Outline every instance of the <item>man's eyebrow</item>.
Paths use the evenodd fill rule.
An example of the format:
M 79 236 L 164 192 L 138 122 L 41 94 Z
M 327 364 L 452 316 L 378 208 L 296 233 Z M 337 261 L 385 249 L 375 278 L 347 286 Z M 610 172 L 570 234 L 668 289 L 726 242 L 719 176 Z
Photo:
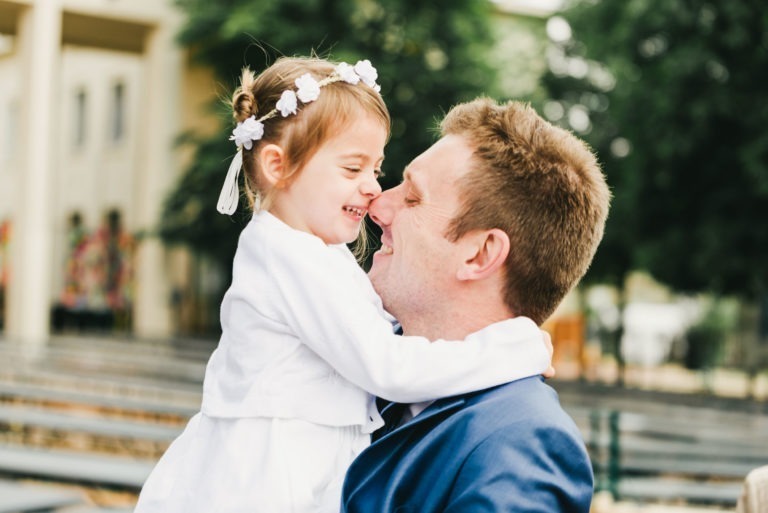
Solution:
M 403 173 L 403 183 L 407 182 L 410 188 L 417 196 L 421 197 L 422 195 L 421 189 L 416 182 L 413 177 L 413 173 L 411 171 L 409 167 L 406 167 Z

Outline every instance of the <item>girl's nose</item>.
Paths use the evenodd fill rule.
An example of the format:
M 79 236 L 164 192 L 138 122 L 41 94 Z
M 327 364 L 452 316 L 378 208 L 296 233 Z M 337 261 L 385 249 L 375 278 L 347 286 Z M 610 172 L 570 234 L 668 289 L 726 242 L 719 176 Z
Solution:
M 375 176 L 371 175 L 366 177 L 362 182 L 360 188 L 362 194 L 371 198 L 372 199 L 380 195 L 382 191 L 381 185 L 378 181 Z

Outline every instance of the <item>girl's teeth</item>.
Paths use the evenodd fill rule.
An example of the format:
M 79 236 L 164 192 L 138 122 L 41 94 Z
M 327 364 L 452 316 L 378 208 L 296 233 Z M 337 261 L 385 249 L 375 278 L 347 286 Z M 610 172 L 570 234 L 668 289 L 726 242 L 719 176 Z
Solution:
M 348 212 L 354 215 L 362 217 L 361 216 L 363 215 L 363 211 L 361 209 L 349 207 L 345 207 L 344 209 Z

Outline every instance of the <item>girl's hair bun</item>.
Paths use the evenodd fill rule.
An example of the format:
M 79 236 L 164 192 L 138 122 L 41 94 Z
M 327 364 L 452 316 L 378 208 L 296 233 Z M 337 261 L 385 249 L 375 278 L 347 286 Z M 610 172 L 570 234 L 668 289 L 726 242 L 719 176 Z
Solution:
M 253 72 L 248 68 L 244 68 L 241 77 L 240 85 L 235 91 L 232 98 L 233 116 L 237 122 L 242 122 L 258 112 L 257 104 L 252 91 L 255 79 Z

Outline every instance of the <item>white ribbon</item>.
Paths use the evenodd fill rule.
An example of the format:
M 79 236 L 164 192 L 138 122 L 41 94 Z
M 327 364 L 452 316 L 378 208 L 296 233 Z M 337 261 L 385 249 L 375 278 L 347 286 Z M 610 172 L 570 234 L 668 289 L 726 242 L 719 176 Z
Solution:
M 238 177 L 242 166 L 243 159 L 242 148 L 239 148 L 232 161 L 228 169 L 224 184 L 220 193 L 217 205 L 218 212 L 228 215 L 232 215 L 237 208 L 239 199 Z

